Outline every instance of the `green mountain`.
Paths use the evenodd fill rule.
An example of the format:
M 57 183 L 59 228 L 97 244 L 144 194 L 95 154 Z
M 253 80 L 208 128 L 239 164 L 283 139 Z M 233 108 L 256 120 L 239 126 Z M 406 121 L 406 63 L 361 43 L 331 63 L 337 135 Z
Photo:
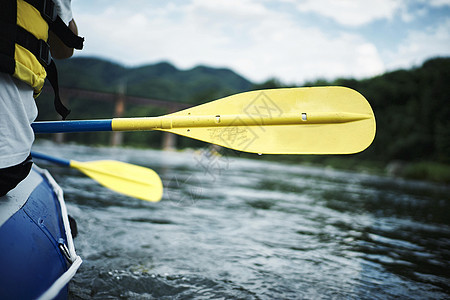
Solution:
M 120 86 L 126 85 L 126 93 L 129 95 L 181 102 L 196 103 L 251 89 L 252 83 L 229 69 L 200 66 L 187 70 L 180 70 L 169 63 L 165 62 L 133 68 L 128 68 L 112 62 L 96 58 L 74 58 L 67 60 L 57 61 L 58 70 L 60 75 L 60 86 L 67 87 L 109 92 L 116 92 Z
M 110 93 L 113 100 L 120 89 L 127 95 L 169 101 L 182 102 L 193 105 L 213 100 L 237 93 L 250 90 L 254 86 L 251 82 L 229 69 L 200 66 L 187 70 L 180 70 L 166 62 L 132 68 L 125 67 L 116 63 L 97 58 L 88 58 L 84 57 L 57 61 L 60 87 Z M 115 116 L 115 105 L 114 101 L 99 101 L 95 99 L 66 95 L 62 94 L 63 101 L 71 108 L 70 120 L 81 119 L 110 118 Z M 127 133 L 124 137 L 124 144 L 133 146 L 152 145 L 156 148 L 160 146 L 162 137 L 161 132 L 150 132 L 146 133 Z M 53 107 L 53 93 L 50 88 L 45 90 L 37 100 L 39 112 L 38 121 L 59 119 Z M 91 144 L 108 144 L 110 139 L 110 133 L 81 134 L 75 133 L 65 136 L 66 141 Z M 168 113 L 167 109 L 153 106 L 134 105 L 126 102 L 125 116 L 156 116 Z M 180 147 L 200 145 L 200 143 L 188 139 L 180 138 L 178 143 Z

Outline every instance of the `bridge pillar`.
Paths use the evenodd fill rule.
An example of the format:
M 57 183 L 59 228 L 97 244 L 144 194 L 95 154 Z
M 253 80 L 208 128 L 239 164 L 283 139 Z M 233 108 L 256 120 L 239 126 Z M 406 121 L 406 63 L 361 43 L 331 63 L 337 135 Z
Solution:
M 166 132 L 163 133 L 162 142 L 162 149 L 166 151 L 172 151 L 176 149 L 176 135 L 172 133 Z
M 65 133 L 54 133 L 53 136 L 53 141 L 58 144 L 61 144 L 65 142 Z
M 115 109 L 114 118 L 118 118 L 122 117 L 125 110 L 125 93 L 126 85 L 122 83 L 119 87 L 118 92 L 115 103 Z M 123 141 L 123 132 L 112 132 L 110 144 L 112 145 L 110 146 L 118 146 L 122 145 Z

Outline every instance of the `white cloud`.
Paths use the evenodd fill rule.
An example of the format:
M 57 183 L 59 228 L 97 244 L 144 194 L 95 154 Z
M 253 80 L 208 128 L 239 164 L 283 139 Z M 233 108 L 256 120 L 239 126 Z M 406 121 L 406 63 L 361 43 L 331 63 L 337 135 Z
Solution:
M 312 12 L 330 18 L 343 25 L 352 26 L 357 26 L 364 25 L 379 19 L 392 19 L 397 12 L 403 9 L 404 5 L 403 0 L 380 0 L 366 1 L 344 0 L 333 1 L 327 0 L 302 0 L 297 6 L 298 10 L 302 12 Z
M 183 68 L 190 68 L 201 63 L 218 67 L 227 66 L 254 81 L 261 81 L 273 76 L 289 82 L 301 83 L 306 79 L 313 79 L 319 77 L 333 78 L 339 76 L 370 76 L 383 71 L 383 64 L 375 47 L 363 38 L 355 34 L 340 34 L 331 36 L 313 27 L 299 27 L 290 13 L 270 10 L 255 1 L 249 0 L 234 2 L 223 0 L 218 1 L 194 0 L 189 3 L 177 6 L 168 3 L 158 7 L 145 7 L 135 8 L 132 1 L 117 3 L 99 13 L 82 12 L 77 15 L 80 32 L 86 36 L 85 54 L 107 57 L 125 64 L 132 65 L 168 60 Z
M 363 37 L 355 27 L 330 31 L 316 22 L 310 22 L 306 25 L 299 19 L 299 12 L 292 8 L 291 0 L 282 0 L 285 4 L 277 7 L 275 0 L 258 1 L 254 0 L 231 1 L 227 0 L 208 1 L 204 0 L 158 2 L 143 0 L 118 1 L 101 9 L 95 9 L 81 1 L 74 2 L 74 12 L 80 31 L 86 38 L 85 55 L 98 55 L 129 65 L 139 65 L 167 60 L 182 68 L 189 68 L 202 64 L 218 67 L 229 67 L 253 81 L 262 81 L 271 77 L 277 77 L 283 81 L 300 84 L 308 79 L 346 77 L 352 76 L 358 78 L 376 75 L 395 67 L 407 67 L 414 63 L 419 63 L 432 55 L 449 55 L 450 21 L 411 32 L 405 37 L 397 37 L 401 41 L 396 49 L 387 49 L 385 44 L 376 46 L 371 40 L 372 36 Z M 367 24 L 376 19 L 398 18 L 407 11 L 400 1 L 373 1 L 378 7 L 368 2 L 362 6 L 360 1 L 343 1 L 305 0 L 303 4 L 304 13 L 317 10 L 347 25 Z M 410 21 L 418 16 L 418 12 L 413 10 L 413 16 Z
M 269 12 L 269 10 L 259 2 L 251 0 L 230 1 L 228 0 L 217 0 L 213 1 L 207 0 L 193 0 L 187 9 L 196 14 L 202 15 L 206 14 L 214 17 L 215 18 L 221 18 L 231 16 L 242 21 L 248 18 L 258 17 L 263 16 Z
M 424 0 L 429 2 L 428 3 L 432 6 L 437 7 L 446 6 L 450 6 L 450 0 Z
M 421 31 L 417 30 L 410 31 L 398 48 L 393 51 L 389 51 L 387 58 L 388 62 L 387 65 L 389 69 L 403 68 L 419 64 L 428 58 L 436 56 L 448 56 L 450 52 L 450 19 L 447 19 L 447 21 L 436 26 L 430 26 Z

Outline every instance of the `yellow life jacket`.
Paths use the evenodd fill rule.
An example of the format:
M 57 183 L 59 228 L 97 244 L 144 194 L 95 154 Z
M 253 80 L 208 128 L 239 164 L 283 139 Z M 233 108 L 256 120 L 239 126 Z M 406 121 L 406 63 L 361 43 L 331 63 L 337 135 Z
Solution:
M 24 81 L 33 87 L 36 96 L 41 92 L 47 75 L 44 67 L 32 53 L 22 46 L 16 43 L 15 46 L 15 71 L 13 76 Z M 34 35 L 34 36 L 45 43 L 48 39 L 48 24 L 41 16 L 39 11 L 28 3 L 22 0 L 17 0 L 17 25 L 23 28 Z
M 65 118 L 69 111 L 62 105 L 59 95 L 56 67 L 51 58 L 49 45 L 47 43 L 49 30 L 53 32 L 68 46 L 74 48 L 81 49 L 83 44 L 83 39 L 75 35 L 64 23 L 57 14 L 53 0 L 4 0 L 0 9 L 0 71 L 7 73 L 25 82 L 33 88 L 35 98 L 39 95 L 44 85 L 47 74 L 49 80 L 55 91 L 55 106 L 57 111 Z

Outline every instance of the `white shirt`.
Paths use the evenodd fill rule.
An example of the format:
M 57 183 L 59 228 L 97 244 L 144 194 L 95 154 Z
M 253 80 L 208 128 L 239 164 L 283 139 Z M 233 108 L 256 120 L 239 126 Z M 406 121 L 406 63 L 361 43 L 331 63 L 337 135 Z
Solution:
M 35 101 L 33 97 L 33 90 L 31 86 L 5 73 L 0 73 L 0 168 L 4 168 L 16 165 L 24 161 L 30 153 L 31 147 L 34 140 L 34 134 L 30 125 L 36 118 L 38 113 Z
M 67 26 L 69 23 L 73 18 L 71 8 L 71 0 L 53 0 L 53 1 L 55 4 L 57 11 L 57 13 Z

